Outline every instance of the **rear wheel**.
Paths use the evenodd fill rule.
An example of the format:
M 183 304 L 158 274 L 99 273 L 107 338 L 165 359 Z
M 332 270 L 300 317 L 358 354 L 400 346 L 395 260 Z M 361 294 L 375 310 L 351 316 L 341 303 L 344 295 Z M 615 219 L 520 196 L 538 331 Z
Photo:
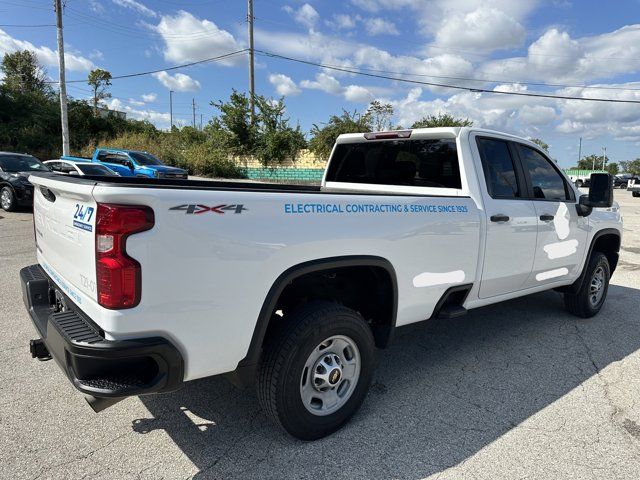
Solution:
M 583 318 L 589 318 L 595 315 L 599 312 L 603 305 L 607 295 L 610 277 L 610 269 L 608 260 L 606 256 L 599 252 L 594 252 L 589 261 L 583 283 L 579 291 L 575 294 L 564 293 L 564 299 L 565 307 L 570 313 Z
M 5 211 L 10 212 L 15 210 L 16 204 L 16 200 L 15 195 L 13 191 L 10 187 L 4 186 L 0 192 L 0 205 Z
M 579 188 L 583 187 L 584 183 L 582 180 L 577 180 L 575 183 L 578 188 Z
M 295 312 L 286 326 L 267 343 L 258 374 L 258 397 L 265 412 L 289 433 L 302 440 L 315 440 L 330 434 L 339 429 L 358 409 L 366 396 L 374 371 L 374 340 L 371 330 L 360 314 L 341 305 L 323 302 L 308 305 Z

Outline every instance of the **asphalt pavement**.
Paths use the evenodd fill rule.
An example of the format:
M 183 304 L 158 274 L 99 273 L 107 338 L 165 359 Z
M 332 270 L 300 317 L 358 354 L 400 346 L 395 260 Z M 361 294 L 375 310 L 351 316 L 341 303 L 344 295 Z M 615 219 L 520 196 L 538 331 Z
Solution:
M 424 479 L 523 479 L 527 478 L 598 479 L 640 479 L 640 208 L 640 200 L 625 191 L 615 191 L 625 220 L 622 256 L 602 311 L 594 318 L 583 321 L 564 312 L 560 294 L 547 292 L 475 310 L 460 319 L 435 321 L 401 329 L 392 347 L 379 353 L 374 385 L 362 409 L 345 428 L 328 438 L 307 444 L 289 437 L 266 420 L 251 389 L 238 390 L 221 377 L 191 382 L 173 394 L 128 399 L 96 415 L 53 362 L 40 362 L 29 357 L 28 341 L 36 336 L 22 301 L 18 275 L 19 269 L 36 262 L 31 212 L 0 213 L 0 479 L 80 478 L 104 479 L 256 479 Z

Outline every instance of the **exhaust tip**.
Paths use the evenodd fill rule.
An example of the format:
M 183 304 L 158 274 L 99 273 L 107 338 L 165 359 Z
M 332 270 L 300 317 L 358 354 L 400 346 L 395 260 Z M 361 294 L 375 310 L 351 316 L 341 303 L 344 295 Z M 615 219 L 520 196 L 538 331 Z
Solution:
M 89 395 L 84 395 L 85 399 L 89 405 L 94 411 L 96 414 L 106 409 L 123 400 L 125 398 L 110 398 L 96 397 Z

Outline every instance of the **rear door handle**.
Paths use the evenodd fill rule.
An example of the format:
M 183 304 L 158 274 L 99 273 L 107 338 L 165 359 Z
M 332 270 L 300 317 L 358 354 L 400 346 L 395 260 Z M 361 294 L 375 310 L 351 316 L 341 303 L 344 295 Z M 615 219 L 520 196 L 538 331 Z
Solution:
M 553 221 L 554 219 L 554 215 L 546 214 L 540 215 L 540 220 L 545 221 Z
M 498 214 L 496 215 L 492 215 L 489 219 L 493 222 L 506 222 L 510 220 L 509 216 L 502 214 Z

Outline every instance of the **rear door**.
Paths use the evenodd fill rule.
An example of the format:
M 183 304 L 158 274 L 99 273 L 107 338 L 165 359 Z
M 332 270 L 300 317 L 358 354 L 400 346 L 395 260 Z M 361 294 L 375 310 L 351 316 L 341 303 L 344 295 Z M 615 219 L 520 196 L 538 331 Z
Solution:
M 534 266 L 527 285 L 532 287 L 561 280 L 566 277 L 572 277 L 577 275 L 586 245 L 588 232 L 588 221 L 586 217 L 581 217 L 577 215 L 575 194 L 555 163 L 538 150 L 523 144 L 515 143 L 525 175 L 528 186 L 528 195 L 532 200 L 536 212 L 538 232 Z
M 88 298 L 96 300 L 95 248 L 95 221 L 97 205 L 91 194 L 95 183 L 87 181 L 82 183 L 69 181 L 63 176 L 51 177 L 31 176 L 30 180 L 34 185 L 34 216 L 37 256 L 39 263 L 65 294 L 81 307 Z
M 487 226 L 483 268 L 479 294 L 480 298 L 487 298 L 524 289 L 533 267 L 537 230 L 537 221 L 535 208 L 532 201 L 528 198 L 524 177 L 513 146 L 509 141 L 491 137 L 476 137 L 476 143 L 484 173 L 484 181 L 480 180 L 480 187 L 483 193 Z

